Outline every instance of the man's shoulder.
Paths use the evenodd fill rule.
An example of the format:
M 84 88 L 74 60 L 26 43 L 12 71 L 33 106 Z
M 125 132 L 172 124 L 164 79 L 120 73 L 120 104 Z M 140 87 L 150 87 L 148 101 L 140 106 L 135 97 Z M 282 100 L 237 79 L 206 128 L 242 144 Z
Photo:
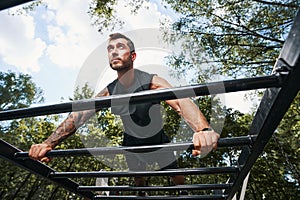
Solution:
M 151 75 L 151 74 L 143 70 L 139 69 L 134 69 L 135 73 L 139 74 L 143 74 L 142 75 L 144 74 L 147 75 Z
M 118 81 L 118 79 L 115 79 L 115 80 L 108 84 L 107 87 L 106 87 L 110 95 L 112 94 L 112 92 L 114 89 Z
M 114 80 L 107 85 L 107 87 L 112 86 L 110 85 L 115 85 L 117 83 L 118 79 L 116 79 Z
M 147 79 L 152 80 L 152 77 L 156 75 L 139 69 L 135 69 L 135 71 L 136 77 L 140 77 L 142 79 Z

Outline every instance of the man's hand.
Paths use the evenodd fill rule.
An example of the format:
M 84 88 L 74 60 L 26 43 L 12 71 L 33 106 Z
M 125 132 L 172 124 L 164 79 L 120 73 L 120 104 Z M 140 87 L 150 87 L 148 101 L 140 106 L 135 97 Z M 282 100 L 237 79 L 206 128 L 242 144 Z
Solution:
M 47 157 L 45 157 L 45 156 L 47 152 L 52 150 L 52 147 L 49 145 L 45 143 L 41 143 L 43 144 L 36 144 L 32 145 L 29 151 L 29 155 L 32 159 L 37 160 L 39 160 L 43 162 L 49 162 L 51 159 Z
M 196 156 L 200 155 L 204 156 L 208 154 L 212 149 L 216 149 L 217 147 L 217 143 L 220 136 L 219 134 L 212 130 L 208 130 L 204 131 L 201 131 L 194 133 L 193 138 L 194 149 L 192 152 L 193 155 Z

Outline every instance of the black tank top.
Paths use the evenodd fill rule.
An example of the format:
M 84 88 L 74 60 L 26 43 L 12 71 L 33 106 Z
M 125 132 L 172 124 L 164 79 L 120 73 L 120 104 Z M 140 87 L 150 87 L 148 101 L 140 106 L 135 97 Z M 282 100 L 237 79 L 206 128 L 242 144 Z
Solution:
M 130 98 L 121 103 L 121 106 L 114 106 L 114 101 L 111 102 L 112 105 L 111 108 L 113 114 L 120 115 L 124 128 L 124 135 L 123 146 L 129 146 L 144 145 L 159 144 L 163 143 L 170 142 L 169 138 L 165 135 L 163 131 L 163 127 L 162 118 L 160 110 L 160 102 L 147 102 L 143 103 L 135 104 L 130 103 Z M 138 92 L 150 89 L 151 82 L 154 75 L 135 69 L 134 70 L 134 81 L 132 85 L 127 88 L 122 85 L 117 79 L 115 80 L 107 86 L 110 95 L 121 94 L 125 94 Z

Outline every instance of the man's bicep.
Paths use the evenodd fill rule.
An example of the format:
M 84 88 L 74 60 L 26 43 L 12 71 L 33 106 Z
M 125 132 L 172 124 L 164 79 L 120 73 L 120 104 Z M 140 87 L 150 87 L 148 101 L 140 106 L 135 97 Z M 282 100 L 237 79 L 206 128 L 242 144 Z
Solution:
M 171 88 L 172 86 L 168 81 L 163 78 L 156 75 L 154 76 L 153 76 L 150 88 L 151 90 L 158 89 Z
M 109 96 L 109 92 L 106 86 L 105 88 L 100 91 L 100 92 L 95 95 L 95 97 Z
M 151 90 L 160 89 L 171 88 L 172 86 L 168 81 L 161 77 L 157 76 L 153 76 L 152 82 L 151 85 Z M 175 99 L 171 100 L 166 100 L 165 102 L 173 108 L 176 112 L 180 112 L 180 107 L 178 99 Z
M 81 126 L 84 123 L 96 113 L 94 112 L 97 112 L 101 109 L 97 109 L 95 110 L 87 110 L 79 112 L 76 113 L 78 119 L 80 120 L 78 122 Z M 107 88 L 105 88 L 102 90 L 93 97 L 95 98 L 107 96 L 109 96 L 109 93 Z

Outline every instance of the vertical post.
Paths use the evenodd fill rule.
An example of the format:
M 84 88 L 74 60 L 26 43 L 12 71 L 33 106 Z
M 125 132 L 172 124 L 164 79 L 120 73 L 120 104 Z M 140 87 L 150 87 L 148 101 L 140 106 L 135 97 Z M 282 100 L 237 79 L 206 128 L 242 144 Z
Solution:
M 287 76 L 284 80 L 281 88 L 271 88 L 266 90 L 259 107 L 255 116 L 249 132 L 250 135 L 257 134 L 257 138 L 252 148 L 247 147 L 243 149 L 239 159 L 239 164 L 242 168 L 236 179 L 232 178 L 230 182 L 234 182 L 232 189 L 224 192 L 228 194 L 228 199 L 231 199 L 240 188 L 243 181 L 256 161 L 259 156 L 263 151 L 265 146 L 268 142 L 274 132 L 300 89 L 299 79 L 300 75 L 300 12 L 298 11 L 295 20 L 287 39 L 282 49 L 278 60 L 274 67 L 274 71 L 285 68 Z

